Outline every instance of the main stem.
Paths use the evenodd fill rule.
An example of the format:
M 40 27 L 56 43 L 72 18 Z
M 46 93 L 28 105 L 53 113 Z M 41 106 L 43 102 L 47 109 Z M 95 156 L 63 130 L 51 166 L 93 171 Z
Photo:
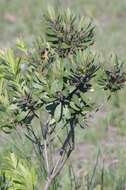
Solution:
M 49 190 L 50 186 L 51 186 L 52 182 L 57 175 L 59 175 L 60 172 L 64 166 L 70 155 L 74 148 L 74 124 L 72 120 L 71 119 L 70 126 L 70 130 L 66 138 L 62 147 L 63 152 L 62 153 L 60 156 L 60 157 L 57 161 L 51 173 L 52 174 L 48 173 L 47 180 L 44 190 Z M 69 145 L 71 144 L 69 144 L 72 139 L 72 146 Z M 47 151 L 46 149 L 45 153 Z
M 50 177 L 49 179 L 48 177 L 44 190 L 49 190 L 51 184 L 53 179 Z

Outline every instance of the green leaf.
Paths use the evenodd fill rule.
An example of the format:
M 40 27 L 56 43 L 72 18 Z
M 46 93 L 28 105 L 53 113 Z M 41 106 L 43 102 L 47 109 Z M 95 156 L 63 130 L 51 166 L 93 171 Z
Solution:
M 16 44 L 17 48 L 26 53 L 28 49 L 26 43 L 23 41 L 19 39 L 18 38 Z
M 56 119 L 52 118 L 49 123 L 50 126 L 55 124 L 55 120 Z
M 71 117 L 70 108 L 69 110 L 68 106 L 66 106 L 63 108 L 63 112 L 66 119 L 70 119 Z
M 10 153 L 11 162 L 15 170 L 17 167 L 18 161 L 14 153 L 12 153 L 14 152 Z
M 27 112 L 23 112 L 19 113 L 16 117 L 16 121 L 19 122 L 20 122 L 25 119 L 28 114 L 28 110 Z
M 6 59 L 10 66 L 14 74 L 15 71 L 16 59 L 14 55 L 14 53 L 12 49 L 8 49 L 7 53 L 6 54 Z
M 3 124 L 5 125 L 0 126 L 0 128 L 4 133 L 9 134 L 11 133 L 11 131 L 14 127 L 14 126 L 7 124 Z
M 63 86 L 63 80 L 61 78 L 60 80 L 56 80 L 52 83 L 51 88 L 51 92 L 54 93 L 62 90 Z
M 70 93 L 76 89 L 76 86 L 69 86 L 69 91 Z
M 78 122 L 81 128 L 85 128 L 86 124 L 86 120 L 84 120 L 84 116 L 79 116 L 78 118 Z
M 79 109 L 75 104 L 75 103 L 71 101 L 70 103 L 70 107 L 75 110 L 78 111 L 79 111 Z
M 57 105 L 57 103 L 53 102 L 50 103 L 46 105 L 46 110 L 52 115 L 53 115 Z
M 54 115 L 54 117 L 57 122 L 61 119 L 62 111 L 62 104 L 61 103 L 59 104 L 58 105 L 55 110 Z
M 0 102 L 0 112 L 5 112 L 6 111 L 6 107 L 2 104 Z
M 80 103 L 79 98 L 78 96 L 74 94 L 72 100 L 78 107 L 80 107 Z
M 32 121 L 34 118 L 34 114 L 32 114 L 28 115 L 24 120 L 24 123 L 27 125 L 29 125 Z

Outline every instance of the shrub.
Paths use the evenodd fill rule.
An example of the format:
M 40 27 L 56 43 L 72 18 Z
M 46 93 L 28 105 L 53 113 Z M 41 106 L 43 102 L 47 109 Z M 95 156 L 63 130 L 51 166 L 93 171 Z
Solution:
M 75 128 L 79 127 L 83 128 L 87 127 L 88 116 L 94 111 L 98 110 L 97 104 L 90 98 L 96 89 L 101 91 L 100 87 L 107 92 L 107 98 L 110 99 L 111 95 L 123 88 L 126 80 L 126 74 L 123 69 L 123 64 L 115 55 L 109 58 L 108 62 L 112 62 L 112 66 L 107 69 L 101 66 L 102 64 L 100 59 L 93 47 L 95 40 L 94 27 L 90 19 L 75 15 L 68 9 L 65 10 L 55 10 L 50 7 L 45 17 L 45 33 L 35 40 L 34 47 L 30 48 L 22 41 L 18 41 L 16 50 L 9 49 L 0 53 L 0 113 L 2 117 L 0 119 L 0 128 L 6 133 L 10 133 L 13 129 L 18 131 L 18 128 L 25 128 L 26 130 L 25 136 L 33 143 L 37 150 L 36 157 L 40 156 L 41 157 L 44 170 L 46 183 L 44 189 L 48 190 L 60 172 L 73 151 L 75 144 Z M 58 140 L 58 155 L 56 156 L 54 147 L 56 137 Z M 39 133 L 36 133 L 35 124 L 39 125 Z M 52 162 L 53 156 L 56 161 Z M 94 87 L 99 86 L 98 89 Z M 59 131 L 66 131 L 60 133 Z

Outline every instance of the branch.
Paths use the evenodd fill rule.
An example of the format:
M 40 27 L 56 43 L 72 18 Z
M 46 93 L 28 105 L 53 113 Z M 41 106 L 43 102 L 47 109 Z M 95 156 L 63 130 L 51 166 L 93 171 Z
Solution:
M 50 186 L 57 175 L 59 175 L 59 174 L 64 166 L 69 157 L 72 152 L 74 148 L 74 128 L 73 121 L 71 121 L 70 130 L 65 140 L 60 152 L 60 156 L 51 172 L 51 173 L 48 174 L 47 180 L 44 190 L 49 190 Z M 72 146 L 70 143 L 72 140 Z

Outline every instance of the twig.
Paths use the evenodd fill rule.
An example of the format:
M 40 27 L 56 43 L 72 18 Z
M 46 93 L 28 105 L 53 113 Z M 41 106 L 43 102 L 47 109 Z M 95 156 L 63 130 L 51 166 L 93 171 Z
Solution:
M 49 163 L 48 156 L 47 147 L 47 143 L 45 139 L 44 141 L 44 147 L 45 159 L 47 170 L 48 175 L 50 170 L 49 169 Z

